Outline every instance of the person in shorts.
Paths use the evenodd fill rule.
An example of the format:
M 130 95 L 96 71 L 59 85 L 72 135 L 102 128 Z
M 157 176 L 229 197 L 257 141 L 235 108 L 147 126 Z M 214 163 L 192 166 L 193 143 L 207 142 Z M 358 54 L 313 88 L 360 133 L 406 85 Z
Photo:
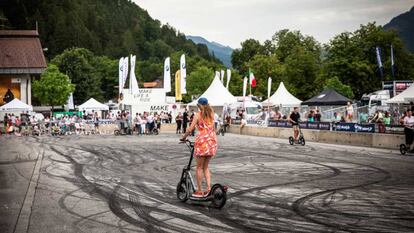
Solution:
M 299 132 L 299 124 L 300 118 L 299 109 L 298 107 L 294 107 L 294 109 L 292 113 L 290 115 L 288 120 L 292 125 L 294 133 L 294 140 L 296 141 L 298 140 Z

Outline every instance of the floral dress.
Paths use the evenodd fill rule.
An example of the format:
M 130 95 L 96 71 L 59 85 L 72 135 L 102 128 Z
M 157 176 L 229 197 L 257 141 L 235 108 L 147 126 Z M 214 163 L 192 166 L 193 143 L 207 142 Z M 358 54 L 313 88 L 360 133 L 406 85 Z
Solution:
M 215 155 L 217 150 L 217 144 L 216 133 L 214 129 L 214 123 L 213 121 L 209 122 L 203 119 L 201 113 L 199 113 L 199 120 L 197 126 L 198 133 L 195 140 L 194 149 L 194 157 L 198 157 L 202 156 L 211 157 Z

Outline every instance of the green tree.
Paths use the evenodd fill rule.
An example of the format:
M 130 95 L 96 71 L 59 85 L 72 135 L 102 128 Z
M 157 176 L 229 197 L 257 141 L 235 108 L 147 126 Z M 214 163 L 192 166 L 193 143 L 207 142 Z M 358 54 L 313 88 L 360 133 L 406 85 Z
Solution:
M 96 65 L 94 60 L 95 58 L 93 53 L 86 49 L 82 48 L 73 48 L 65 50 L 62 54 L 55 57 L 52 61 L 53 64 L 57 65 L 61 72 L 66 73 L 70 78 L 72 82 L 78 87 L 74 93 L 74 102 L 78 105 L 93 97 L 99 101 L 104 101 L 103 92 L 101 86 L 101 75 L 97 71 L 94 65 Z
M 214 71 L 204 66 L 200 66 L 189 75 L 186 80 L 187 82 L 187 94 L 191 96 L 198 96 L 204 93 L 210 85 L 213 80 L 214 76 Z
M 256 55 L 247 63 L 249 67 L 253 67 L 254 68 L 253 72 L 255 76 L 256 80 L 256 87 L 252 89 L 252 95 L 258 96 L 267 97 L 268 82 L 268 78 L 272 76 L 272 90 L 275 91 L 280 82 L 284 80 L 285 73 L 284 70 L 284 66 L 280 62 L 276 55 L 273 54 L 269 56 L 265 55 Z M 246 77 L 248 76 L 246 73 Z
M 256 55 L 261 54 L 265 54 L 265 49 L 260 43 L 258 40 L 250 39 L 247 40 L 241 43 L 241 49 L 235 49 L 232 54 L 232 59 L 231 57 L 233 68 L 237 70 L 241 73 L 245 73 L 248 72 L 248 68 L 246 64 L 248 62 Z
M 323 89 L 332 89 L 336 91 L 340 94 L 341 94 L 350 99 L 354 99 L 354 95 L 351 87 L 342 83 L 339 79 L 339 78 L 335 76 L 326 80 L 325 84 Z
M 75 85 L 71 84 L 71 82 L 68 76 L 60 72 L 57 66 L 50 64 L 43 74 L 41 76 L 40 80 L 34 80 L 32 86 L 33 91 L 33 95 L 40 100 L 40 102 L 44 104 L 48 104 L 52 106 L 52 113 L 54 105 L 62 105 L 66 103 L 70 94 L 75 90 Z
M 378 46 L 382 49 L 382 60 L 384 68 L 384 75 L 383 80 L 392 80 L 390 54 L 390 46 L 392 43 L 394 50 L 394 58 L 396 66 L 396 79 L 414 79 L 414 56 L 406 50 L 401 40 L 395 31 L 388 31 L 379 26 L 374 23 L 370 23 L 366 25 L 362 25 L 359 29 L 354 32 L 348 32 L 342 33 L 334 37 L 326 47 L 327 55 L 324 72 L 327 77 L 338 77 L 342 83 L 351 87 L 356 98 L 360 98 L 365 93 L 369 93 L 377 90 L 381 88 L 381 78 L 379 75 L 375 51 L 375 47 Z

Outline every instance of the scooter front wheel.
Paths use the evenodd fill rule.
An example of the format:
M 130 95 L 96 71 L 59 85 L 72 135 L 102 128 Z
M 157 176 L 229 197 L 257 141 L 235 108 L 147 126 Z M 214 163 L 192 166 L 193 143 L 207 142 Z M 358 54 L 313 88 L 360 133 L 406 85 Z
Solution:
M 115 136 L 119 136 L 120 135 L 120 131 L 119 130 L 115 130 L 114 133 Z
M 405 144 L 401 144 L 400 147 L 400 151 L 401 155 L 405 155 L 407 151 L 407 146 Z
M 294 138 L 293 137 L 289 137 L 289 144 L 292 145 L 294 144 Z
M 303 138 L 301 138 L 300 143 L 302 146 L 305 146 L 305 139 Z
M 186 182 L 186 180 L 184 179 L 182 180 L 178 183 L 176 191 L 177 193 L 177 198 L 182 202 L 186 202 L 188 198 L 187 191 L 188 193 Z
M 221 209 L 225 204 L 227 199 L 227 195 L 226 191 L 223 186 L 219 185 L 215 185 L 211 191 L 212 201 L 213 206 L 216 208 Z

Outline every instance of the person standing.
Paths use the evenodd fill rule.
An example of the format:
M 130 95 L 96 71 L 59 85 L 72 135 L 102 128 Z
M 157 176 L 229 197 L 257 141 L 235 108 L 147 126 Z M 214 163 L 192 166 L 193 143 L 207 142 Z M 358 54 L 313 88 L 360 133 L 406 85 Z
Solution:
M 183 114 L 183 118 L 182 125 L 183 132 L 186 132 L 187 126 L 189 119 L 189 118 L 188 114 L 187 109 L 186 109 Z
M 414 120 L 414 116 L 412 116 L 412 111 L 408 109 L 407 114 L 404 118 L 403 122 L 404 126 L 404 131 L 406 142 L 406 144 L 410 151 L 414 150 L 413 149 L 414 132 L 413 130 Z
M 180 140 L 183 141 L 190 135 L 193 130 L 197 127 L 199 133 L 197 135 L 195 139 L 194 146 L 194 156 L 197 162 L 196 174 L 197 186 L 197 190 L 193 194 L 194 197 L 201 197 L 206 196 L 210 192 L 211 186 L 211 175 L 208 167 L 210 162 L 211 158 L 215 156 L 217 151 L 217 141 L 216 134 L 214 128 L 214 112 L 208 103 L 208 100 L 203 97 L 198 100 L 198 105 L 200 112 L 196 114 L 193 121 L 189 128 L 181 138 Z M 202 191 L 202 187 L 203 173 L 205 178 L 207 187 L 205 192 Z
M 176 134 L 180 134 L 181 133 L 181 129 L 183 118 L 182 114 L 181 113 L 180 111 L 179 113 L 176 117 L 175 121 L 176 121 L 177 128 L 176 129 Z
M 321 120 L 321 114 L 318 108 L 316 111 L 315 117 L 315 121 L 318 122 L 322 121 Z
M 217 113 L 214 113 L 214 127 L 217 133 L 218 127 L 219 121 L 220 121 L 219 117 Z
M 353 107 L 351 102 L 349 102 L 347 103 L 347 107 L 346 109 L 347 115 L 346 117 L 349 122 L 352 122 L 353 120 L 353 111 L 354 113 Z

